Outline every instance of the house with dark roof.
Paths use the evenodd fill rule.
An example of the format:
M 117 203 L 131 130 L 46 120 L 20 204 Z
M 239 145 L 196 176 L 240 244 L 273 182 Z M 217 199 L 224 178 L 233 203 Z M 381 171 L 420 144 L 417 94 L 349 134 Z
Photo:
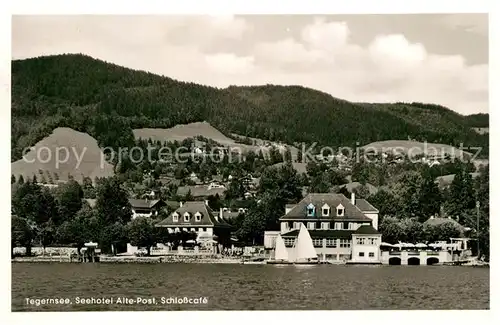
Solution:
M 129 199 L 129 203 L 131 204 L 132 214 L 132 219 L 139 217 L 150 217 L 158 215 L 161 209 L 165 208 L 168 205 L 163 200 L 137 199 Z M 91 208 L 94 208 L 96 203 L 96 199 L 85 199 Z
M 208 206 L 207 202 L 201 201 L 189 201 L 185 202 L 180 202 L 180 207 L 173 212 L 166 218 L 155 225 L 157 227 L 166 227 L 169 233 L 184 231 L 187 232 L 195 232 L 198 236 L 198 238 L 216 238 L 218 242 L 224 245 L 230 245 L 230 240 L 231 226 L 227 223 L 222 214 L 217 214 Z
M 181 197 L 185 196 L 189 193 L 191 193 L 192 197 L 196 199 L 205 199 L 210 196 L 214 196 L 218 194 L 221 198 L 226 191 L 226 187 L 223 185 L 212 183 L 208 185 L 182 186 L 180 186 L 177 191 L 177 195 Z
M 360 263 L 380 263 L 380 245 L 382 240 L 381 235 L 378 231 L 378 210 L 367 201 L 363 199 L 356 199 L 355 194 L 351 193 L 351 200 L 342 194 L 326 193 L 311 193 L 304 197 L 299 203 L 285 206 L 285 214 L 279 219 L 280 225 L 280 234 L 288 248 L 292 249 L 297 238 L 301 224 L 305 225 L 308 230 L 318 254 L 323 259 L 334 262 L 346 261 Z M 269 238 L 264 242 L 273 243 Z

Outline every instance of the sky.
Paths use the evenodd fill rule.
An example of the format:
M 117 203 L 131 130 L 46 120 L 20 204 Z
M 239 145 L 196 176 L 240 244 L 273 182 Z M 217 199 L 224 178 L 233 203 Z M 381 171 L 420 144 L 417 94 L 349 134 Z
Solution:
M 96 16 L 88 15 L 66 16 L 12 16 L 12 59 L 19 59 L 65 53 L 80 53 L 130 68 L 148 71 L 180 80 L 216 86 L 277 84 L 286 85 L 301 85 L 326 92 L 336 97 L 357 102 L 380 102 L 413 101 L 440 104 L 462 114 L 488 113 L 488 14 L 433 14 L 363 15 L 321 15 L 187 16 L 170 15 L 146 16 Z

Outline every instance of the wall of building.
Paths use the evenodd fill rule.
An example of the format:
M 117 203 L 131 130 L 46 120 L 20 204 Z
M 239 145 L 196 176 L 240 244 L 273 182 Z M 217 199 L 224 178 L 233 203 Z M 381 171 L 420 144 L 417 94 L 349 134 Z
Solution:
M 213 231 L 213 227 L 194 227 L 188 226 L 184 227 L 180 226 L 182 227 L 167 227 L 167 231 L 170 233 L 172 233 L 176 231 L 184 231 L 189 232 L 193 231 L 197 233 L 198 234 L 202 233 L 208 235 L 212 236 L 214 234 Z
M 368 218 L 372 219 L 372 225 L 377 231 L 378 229 L 378 213 L 365 213 L 365 214 Z
M 401 265 L 408 265 L 408 260 L 411 258 L 419 258 L 419 265 L 427 265 L 427 260 L 430 258 L 437 258 L 439 262 L 436 264 L 440 264 L 444 262 L 451 262 L 453 259 L 453 255 L 446 251 L 437 251 L 439 252 L 431 251 L 399 251 L 381 251 L 381 260 L 382 264 L 390 264 L 390 259 L 393 258 L 395 259 L 399 258 L 401 262 Z
M 380 253 L 381 235 L 361 235 L 357 234 L 353 236 L 352 253 L 352 257 L 351 261 L 355 263 L 373 263 L 380 262 Z M 364 240 L 364 244 L 359 244 L 358 239 Z M 373 244 L 368 240 L 374 239 Z
M 264 248 L 269 249 L 275 248 L 276 244 L 276 239 L 280 231 L 265 231 L 264 234 Z
M 150 217 L 152 216 L 152 212 L 146 213 L 137 213 L 133 208 L 132 210 L 132 219 L 134 219 L 138 217 Z

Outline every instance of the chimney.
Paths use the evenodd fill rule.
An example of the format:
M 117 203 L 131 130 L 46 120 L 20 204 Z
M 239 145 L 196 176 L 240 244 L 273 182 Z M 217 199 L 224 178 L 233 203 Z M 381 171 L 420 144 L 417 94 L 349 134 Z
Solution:
M 351 204 L 355 205 L 356 200 L 355 195 L 355 194 L 353 191 L 351 194 Z
M 181 201 L 179 203 L 181 208 L 183 206 L 183 202 Z

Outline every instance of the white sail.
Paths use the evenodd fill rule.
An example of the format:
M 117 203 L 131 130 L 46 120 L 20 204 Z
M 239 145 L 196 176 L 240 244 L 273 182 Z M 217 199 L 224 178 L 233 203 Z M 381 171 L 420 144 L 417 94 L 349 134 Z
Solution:
M 318 258 L 317 257 L 316 249 L 314 247 L 312 239 L 306 227 L 302 223 L 300 229 L 295 247 L 294 261 L 298 261 L 305 260 L 314 258 Z
M 275 260 L 283 260 L 288 261 L 289 255 L 288 257 L 288 252 L 283 239 L 279 233 L 276 239 L 275 256 Z

